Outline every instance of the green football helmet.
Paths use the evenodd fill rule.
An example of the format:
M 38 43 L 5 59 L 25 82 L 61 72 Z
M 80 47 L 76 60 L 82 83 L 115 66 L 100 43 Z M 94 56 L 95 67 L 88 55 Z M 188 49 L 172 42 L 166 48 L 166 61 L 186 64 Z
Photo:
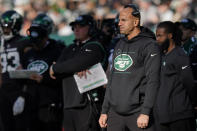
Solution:
M 2 28 L 11 28 L 13 34 L 18 34 L 21 29 L 23 22 L 23 18 L 20 14 L 13 10 L 9 10 L 5 12 L 1 15 L 1 17 L 0 24 Z
M 53 30 L 54 24 L 52 19 L 47 15 L 45 13 L 42 13 L 38 14 L 36 18 L 33 20 L 30 28 L 33 27 L 37 27 L 47 32 L 48 36 Z

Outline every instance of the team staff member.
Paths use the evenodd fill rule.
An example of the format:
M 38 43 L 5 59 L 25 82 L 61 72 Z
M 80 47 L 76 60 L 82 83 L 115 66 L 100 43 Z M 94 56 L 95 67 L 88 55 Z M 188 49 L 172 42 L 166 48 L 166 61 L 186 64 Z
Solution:
M 153 129 L 152 115 L 153 107 L 159 85 L 160 58 L 160 53 L 158 45 L 156 43 L 154 33 L 146 28 L 140 26 L 140 13 L 136 4 L 130 4 L 125 6 L 123 10 L 120 13 L 119 20 L 119 24 L 120 33 L 126 35 L 117 44 L 114 51 L 113 56 L 113 63 L 109 80 L 109 83 L 107 87 L 101 116 L 99 122 L 102 128 L 107 126 L 107 131 L 125 131 L 125 128 L 127 128 L 131 131 L 138 131 L 142 130 L 152 131 Z
M 60 80 L 54 80 L 50 78 L 49 73 L 49 68 L 52 64 L 54 60 L 56 62 L 61 53 L 64 47 L 63 45 L 54 40 L 49 38 L 49 36 L 52 31 L 54 25 L 52 20 L 49 16 L 44 13 L 41 13 L 33 20 L 31 25 L 27 32 L 33 46 L 33 48 L 28 51 L 24 54 L 24 58 L 21 61 L 23 69 L 33 70 L 37 70 L 38 74 L 34 74 L 30 77 L 33 81 L 29 80 L 24 83 L 27 85 L 25 94 L 30 98 L 26 100 L 26 112 L 29 113 L 26 118 L 29 123 L 29 131 L 61 131 L 62 125 L 62 121 L 61 117 L 63 114 L 61 106 L 62 104 L 62 88 Z
M 191 55 L 192 52 L 194 47 L 197 46 L 197 38 L 195 38 L 196 30 L 197 32 L 197 27 L 196 23 L 192 20 L 188 18 L 184 18 L 186 19 L 182 19 L 179 23 L 180 23 L 179 27 L 181 30 L 183 34 L 182 37 L 182 45 L 185 51 L 188 55 Z
M 192 19 L 186 18 L 182 20 L 181 20 L 179 27 L 183 33 L 182 38 L 182 45 L 184 50 L 190 58 L 191 65 L 194 78 L 196 88 L 197 86 L 197 37 L 196 39 L 195 35 L 197 31 L 197 26 L 195 22 Z M 193 91 L 194 95 L 197 93 L 197 91 Z M 196 110 L 197 108 L 197 103 L 194 103 L 194 105 L 196 106 Z M 197 102 L 197 97 L 195 98 L 196 100 Z M 197 114 L 197 110 L 196 111 L 196 116 Z
M 80 94 L 77 88 L 77 86 L 73 76 L 75 73 L 83 71 L 100 62 L 102 63 L 104 59 L 105 54 L 103 48 L 99 42 L 94 38 L 95 33 L 95 22 L 92 17 L 93 16 L 87 15 L 80 15 L 75 21 L 71 23 L 76 39 L 75 38 L 74 44 L 70 45 L 67 49 L 64 50 L 57 63 L 50 67 L 50 73 L 51 77 L 55 79 L 55 76 L 61 75 L 63 78 L 63 85 L 64 107 L 64 129 L 70 131 L 88 131 L 92 130 L 97 131 L 98 127 L 97 121 L 93 116 L 92 118 L 93 109 L 88 99 L 86 94 Z
M 161 47 L 163 55 L 162 56 L 162 60 L 160 82 L 160 86 L 157 99 L 156 106 L 156 131 L 195 131 L 195 124 L 194 115 L 191 98 L 193 98 L 191 94 L 193 85 L 193 79 L 192 72 L 190 67 L 189 58 L 180 46 L 181 44 L 181 32 L 175 24 L 169 21 L 165 21 L 160 23 L 157 28 L 156 33 L 157 41 Z

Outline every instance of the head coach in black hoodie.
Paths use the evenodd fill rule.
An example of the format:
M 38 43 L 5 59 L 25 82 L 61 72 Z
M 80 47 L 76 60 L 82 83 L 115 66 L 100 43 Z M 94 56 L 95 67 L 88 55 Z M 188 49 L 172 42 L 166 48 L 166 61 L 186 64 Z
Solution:
M 123 10 L 120 13 L 119 19 L 119 23 L 120 33 L 126 35 L 118 42 L 113 55 L 113 65 L 110 76 L 109 75 L 109 80 L 102 109 L 102 113 L 99 120 L 100 126 L 103 128 L 107 126 L 107 131 L 125 131 L 126 127 L 130 131 L 138 131 L 142 130 L 153 131 L 152 111 L 156 96 L 159 85 L 160 59 L 160 53 L 158 45 L 156 43 L 154 34 L 146 28 L 140 26 L 140 13 L 136 4 L 130 4 L 125 6 Z

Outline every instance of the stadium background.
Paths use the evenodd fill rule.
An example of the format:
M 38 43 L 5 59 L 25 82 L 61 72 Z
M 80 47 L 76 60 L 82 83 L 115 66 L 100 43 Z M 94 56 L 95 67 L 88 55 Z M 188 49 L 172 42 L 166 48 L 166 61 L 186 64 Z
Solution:
M 53 20 L 55 24 L 55 27 L 51 36 L 52 38 L 64 40 L 65 44 L 67 45 L 71 44 L 74 38 L 74 36 L 69 24 L 72 21 L 81 14 L 89 13 L 93 15 L 95 19 L 101 21 L 108 18 L 114 18 L 124 5 L 130 3 L 136 3 L 139 5 L 142 16 L 142 24 L 149 27 L 154 31 L 156 26 L 160 21 L 169 20 L 174 22 L 179 21 L 184 18 L 191 18 L 197 22 L 197 0 L 0 0 L 0 14 L 9 9 L 13 9 L 17 11 L 24 16 L 24 24 L 20 34 L 26 35 L 26 31 L 29 27 L 32 21 L 39 12 L 46 12 Z

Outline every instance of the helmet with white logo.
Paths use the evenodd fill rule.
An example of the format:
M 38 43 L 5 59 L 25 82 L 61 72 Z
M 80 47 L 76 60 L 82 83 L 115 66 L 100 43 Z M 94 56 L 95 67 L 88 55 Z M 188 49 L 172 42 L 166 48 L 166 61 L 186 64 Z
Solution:
M 13 10 L 9 10 L 5 12 L 1 15 L 1 18 L 0 23 L 2 28 L 10 28 L 13 34 L 18 34 L 22 26 L 23 22 L 23 18 L 20 14 Z
M 39 13 L 41 14 L 37 14 L 39 15 L 33 20 L 30 28 L 33 27 L 37 27 L 45 31 L 46 31 L 46 32 L 48 35 L 52 32 L 54 24 L 52 19 L 47 15 L 44 13 Z

